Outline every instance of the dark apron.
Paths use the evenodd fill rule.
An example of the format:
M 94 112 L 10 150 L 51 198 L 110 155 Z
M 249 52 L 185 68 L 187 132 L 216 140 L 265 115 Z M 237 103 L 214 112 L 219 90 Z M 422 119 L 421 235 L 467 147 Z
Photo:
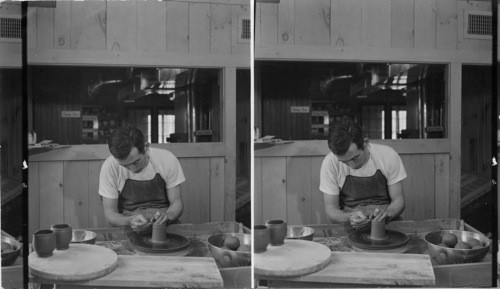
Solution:
M 166 184 L 160 174 L 156 173 L 155 177 L 151 180 L 135 180 L 127 179 L 119 196 L 118 205 L 119 212 L 127 215 L 149 209 L 168 208 L 170 205 L 167 195 Z M 153 165 L 153 169 L 156 170 Z
M 388 205 L 391 201 L 388 191 L 387 179 L 386 178 L 379 169 L 378 169 L 374 175 L 370 177 L 360 177 L 348 175 L 340 192 L 340 208 L 343 210 L 348 210 L 364 206 L 376 205 Z

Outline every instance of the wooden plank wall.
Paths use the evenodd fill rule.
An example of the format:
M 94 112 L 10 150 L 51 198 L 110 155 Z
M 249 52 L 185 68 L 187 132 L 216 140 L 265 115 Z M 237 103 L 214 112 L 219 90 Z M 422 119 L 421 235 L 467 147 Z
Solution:
M 413 48 L 486 51 L 491 49 L 492 41 L 464 38 L 463 27 L 465 10 L 491 11 L 491 4 L 487 1 L 427 0 L 312 0 L 308 1 L 292 0 L 283 0 L 278 3 L 256 3 L 256 45 L 260 44 L 330 46 L 340 47 L 391 48 Z M 259 54 L 257 45 L 255 54 Z
M 261 224 L 270 219 L 285 219 L 290 224 L 326 224 L 330 223 L 324 211 L 323 193 L 319 191 L 319 173 L 324 156 L 279 156 L 275 157 L 255 157 L 255 172 L 254 205 L 256 209 L 254 212 L 255 224 Z M 402 216 L 406 220 L 420 220 L 442 218 L 449 218 L 448 201 L 448 178 L 447 174 L 449 162 L 449 157 L 447 153 L 426 154 L 416 154 L 407 153 L 400 154 L 408 176 L 403 182 L 403 188 L 406 208 Z
M 420 208 L 418 214 L 448 217 L 460 217 L 461 132 L 462 128 L 460 111 L 462 107 L 462 67 L 463 63 L 487 65 L 491 64 L 492 39 L 473 39 L 464 37 L 464 20 L 465 10 L 492 12 L 491 3 L 487 1 L 445 0 L 320 0 L 303 1 L 297 0 L 282 0 L 278 3 L 257 3 L 255 10 L 255 60 L 278 61 L 332 61 L 364 62 L 379 61 L 405 63 L 443 63 L 449 65 L 447 91 L 449 108 L 447 117 L 449 130 L 447 136 L 450 144 L 446 151 L 433 156 L 435 160 L 433 166 L 434 178 L 428 182 L 433 185 L 435 208 Z M 256 99 L 262 99 L 262 107 L 256 105 L 255 112 L 256 123 L 262 121 L 266 127 L 262 112 L 265 106 L 264 88 L 256 86 Z M 411 144 L 405 153 L 410 155 L 419 149 L 420 145 L 416 142 Z M 409 208 L 407 214 L 417 214 L 414 208 Z M 446 195 L 441 195 L 441 189 L 446 189 Z M 420 218 L 422 215 L 415 215 L 410 218 Z M 261 192 L 263 197 L 270 192 Z M 303 36 L 307 30 L 310 34 Z
M 308 72 L 314 73 L 313 71 L 307 70 L 302 73 L 297 71 L 296 66 L 277 66 L 272 69 L 262 69 L 261 85 L 262 103 L 261 111 L 265 112 L 262 117 L 262 121 L 261 136 L 268 135 L 273 135 L 277 138 L 285 140 L 306 140 L 310 138 L 311 116 L 307 113 L 291 113 L 290 106 L 305 106 L 309 107 L 311 102 L 309 88 L 305 84 L 312 82 L 309 78 Z M 275 77 L 275 75 L 280 75 L 280 77 Z
M 9 179 L 14 180 L 20 184 L 21 180 L 22 166 L 22 146 L 16 145 L 22 142 L 21 126 L 22 122 L 22 98 L 18 96 L 22 95 L 22 73 L 21 69 L 10 68 L 12 69 L 0 69 L 0 118 L 1 160 L 1 175 L 5 182 Z
M 103 160 L 84 160 L 80 161 L 40 161 L 30 162 L 29 185 L 29 236 L 37 230 L 50 227 L 51 224 L 64 222 L 71 224 L 73 228 L 92 228 L 109 227 L 105 220 L 101 201 L 98 191 L 99 173 Z M 184 202 L 184 211 L 180 221 L 184 223 L 199 223 L 224 221 L 224 157 L 212 157 L 184 158 L 180 157 L 180 162 L 187 180 L 181 185 L 182 195 Z
M 82 111 L 82 106 L 81 95 L 86 92 L 86 85 L 81 77 L 78 82 L 74 82 L 75 77 L 63 72 L 56 73 L 52 70 L 46 69 L 43 73 L 39 73 L 37 78 L 28 76 L 35 105 L 33 107 L 33 128 L 37 133 L 37 140 L 52 140 L 57 143 L 62 144 L 70 144 L 81 143 L 81 131 L 82 123 L 81 118 L 63 118 L 61 115 L 62 111 Z M 53 83 L 53 79 L 58 79 L 57 86 L 47 85 L 49 83 Z M 64 68 L 59 69 L 64 70 Z
M 236 153 L 236 130 L 234 126 L 236 119 L 236 69 L 250 67 L 250 43 L 238 40 L 238 24 L 242 16 L 250 18 L 250 2 L 245 0 L 215 0 L 211 1 L 185 0 L 161 1 L 66 1 L 58 2 L 55 8 L 28 8 L 27 46 L 28 63 L 40 65 L 121 66 L 215 67 L 223 69 L 223 76 L 221 124 L 224 134 L 222 140 L 226 147 L 225 154 L 196 165 L 186 159 L 185 166 L 191 168 L 204 168 L 211 174 L 204 176 L 205 183 L 186 183 L 186 190 L 220 191 L 222 195 L 210 195 L 210 200 L 204 194 L 201 200 L 212 204 L 210 209 L 187 208 L 185 215 L 188 221 L 197 221 L 208 218 L 213 221 L 226 220 L 234 220 L 235 216 Z M 59 116 L 62 109 L 80 110 L 70 105 L 66 107 L 55 107 L 48 104 L 40 108 L 54 117 L 46 127 L 53 127 L 68 132 L 68 136 L 81 129 L 72 129 L 71 124 L 62 125 Z M 100 218 L 93 215 L 87 218 L 89 225 L 97 224 Z M 200 203 L 194 196 L 186 195 L 187 200 Z M 98 201 L 90 198 L 89 205 L 99 206 Z M 43 131 L 43 138 L 49 138 L 51 131 Z M 89 194 L 96 189 L 93 182 L 89 187 Z M 66 97 L 70 99 L 69 95 L 62 93 L 54 97 Z M 35 117 L 41 111 L 33 111 Z M 65 145 L 65 140 L 57 141 Z M 199 174 L 193 173 L 193 179 Z M 75 204 L 67 202 L 67 206 Z M 89 171 L 90 175 L 96 171 Z
M 234 3 L 227 1 L 216 1 L 212 3 L 201 1 L 169 1 L 66 1 L 58 2 L 55 8 L 38 8 L 30 7 L 28 15 L 28 50 L 49 50 L 54 49 L 100 51 L 129 52 L 148 52 L 155 53 L 168 52 L 177 53 L 250 55 L 250 43 L 239 43 L 237 36 L 239 15 L 250 16 L 249 2 L 238 1 Z

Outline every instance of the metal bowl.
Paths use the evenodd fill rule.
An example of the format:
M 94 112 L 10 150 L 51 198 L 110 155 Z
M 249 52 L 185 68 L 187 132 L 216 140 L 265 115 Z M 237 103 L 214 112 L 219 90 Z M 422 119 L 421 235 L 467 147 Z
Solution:
M 290 239 L 307 240 L 312 241 L 314 236 L 315 230 L 309 227 L 299 226 L 288 226 L 287 228 L 287 232 L 286 239 Z
M 436 263 L 441 265 L 448 264 L 455 264 L 479 262 L 485 257 L 489 250 L 491 245 L 491 240 L 481 234 L 467 231 L 455 230 L 443 230 L 439 231 L 436 231 L 426 234 L 424 238 L 426 242 L 429 255 Z M 480 241 L 484 247 L 475 249 L 459 249 L 442 247 L 438 245 L 441 241 L 443 235 L 448 232 L 457 235 L 458 241 L 466 242 L 472 239 L 476 239 Z
M 73 230 L 71 243 L 76 243 L 91 244 L 95 244 L 97 236 L 97 233 L 96 233 L 92 231 L 84 230 L 80 230 L 76 229 L 78 230 Z
M 2 250 L 1 255 L 1 265 L 4 266 L 9 266 L 13 264 L 19 256 L 20 252 L 22 246 L 21 243 L 16 240 L 6 236 L 1 236 L 1 242 L 5 242 L 5 243 L 9 244 L 12 249 L 4 253 Z
M 251 264 L 251 252 L 235 251 L 230 250 L 221 248 L 223 245 L 225 238 L 230 236 L 234 236 L 238 238 L 240 242 L 240 245 L 243 244 L 251 246 L 251 234 L 235 233 L 223 233 L 221 234 L 214 235 L 208 238 L 208 243 L 209 249 L 213 257 L 221 268 L 248 266 L 252 265 Z

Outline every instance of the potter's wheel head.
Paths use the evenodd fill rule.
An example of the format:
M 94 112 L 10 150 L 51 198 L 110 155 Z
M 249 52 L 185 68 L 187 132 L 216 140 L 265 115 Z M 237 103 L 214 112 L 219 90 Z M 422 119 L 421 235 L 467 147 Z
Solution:
M 375 240 L 370 237 L 370 231 L 358 232 L 360 231 L 353 231 L 348 234 L 348 240 L 350 244 L 354 247 L 359 248 L 365 250 L 388 250 L 406 247 L 409 237 L 405 234 L 401 232 L 389 230 L 385 230 L 386 238 L 379 240 Z
M 188 247 L 190 242 L 186 237 L 180 235 L 168 233 L 167 234 L 166 242 L 156 243 L 151 242 L 151 236 L 147 236 L 136 234 L 129 238 L 130 245 L 136 250 L 138 251 L 150 253 L 171 253 L 180 251 Z

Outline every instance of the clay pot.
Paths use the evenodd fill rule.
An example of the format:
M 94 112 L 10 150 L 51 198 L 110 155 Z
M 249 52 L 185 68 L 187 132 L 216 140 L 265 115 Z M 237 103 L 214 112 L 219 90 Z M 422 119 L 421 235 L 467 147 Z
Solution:
M 371 224 L 371 228 L 370 239 L 375 240 L 383 240 L 387 238 L 385 228 L 385 220 L 381 220 L 383 221 L 372 221 Z
M 254 242 L 254 253 L 260 253 L 266 251 L 268 246 L 270 242 L 270 231 L 268 227 L 263 225 L 258 225 L 254 226 L 253 234 Z
M 163 243 L 167 241 L 166 224 L 167 223 L 164 223 L 160 225 L 153 224 L 152 227 L 152 233 L 151 242 L 154 243 Z
M 51 225 L 51 230 L 55 231 L 56 241 L 56 249 L 59 250 L 64 250 L 68 249 L 72 238 L 72 227 L 68 224 L 55 224 Z
M 267 220 L 266 225 L 270 231 L 270 244 L 274 246 L 277 246 L 285 244 L 284 243 L 285 238 L 287 234 L 287 225 L 285 221 L 283 220 Z
M 38 255 L 40 257 L 47 257 L 52 256 L 53 252 L 56 247 L 56 235 L 54 231 L 52 230 L 39 230 L 33 234 L 33 239 L 32 243 L 35 251 Z

